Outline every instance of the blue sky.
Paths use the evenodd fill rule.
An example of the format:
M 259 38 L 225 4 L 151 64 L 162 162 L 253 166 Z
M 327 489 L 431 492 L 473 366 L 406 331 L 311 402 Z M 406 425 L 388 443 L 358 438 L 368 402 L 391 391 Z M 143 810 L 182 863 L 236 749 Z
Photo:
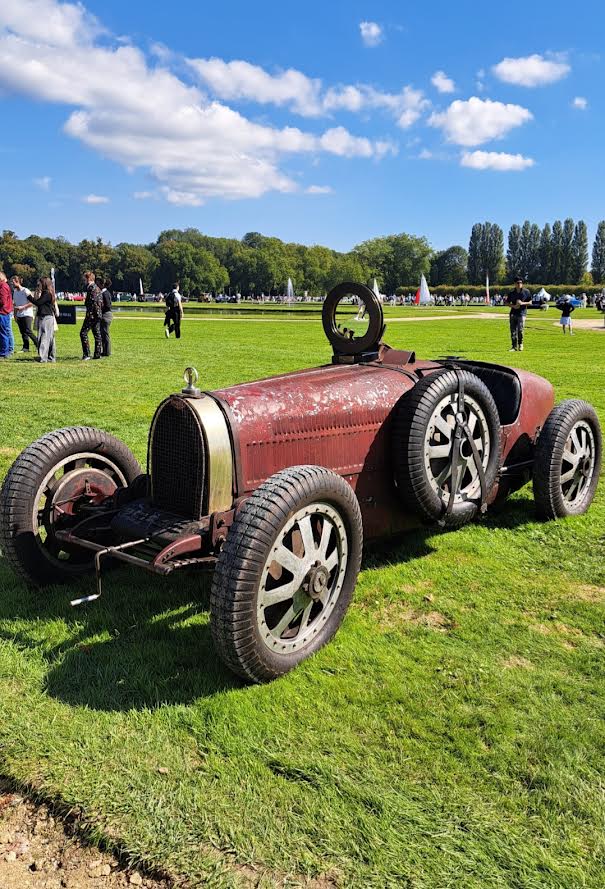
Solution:
M 48 0 L 3 0 L 0 10 L 0 101 L 4 125 L 1 146 L 2 227 L 26 234 L 64 235 L 71 240 L 99 236 L 111 241 L 151 242 L 163 228 L 194 226 L 211 235 L 240 237 L 250 229 L 305 243 L 320 243 L 344 250 L 369 237 L 403 231 L 427 236 L 436 249 L 467 242 L 474 221 L 495 220 L 504 228 L 528 218 L 540 224 L 567 216 L 586 219 L 591 237 L 605 210 L 602 163 L 605 128 L 603 3 L 590 2 L 569 6 L 542 2 L 412 4 L 389 2 L 196 2 L 181 0 L 160 4 L 92 0 L 80 6 Z

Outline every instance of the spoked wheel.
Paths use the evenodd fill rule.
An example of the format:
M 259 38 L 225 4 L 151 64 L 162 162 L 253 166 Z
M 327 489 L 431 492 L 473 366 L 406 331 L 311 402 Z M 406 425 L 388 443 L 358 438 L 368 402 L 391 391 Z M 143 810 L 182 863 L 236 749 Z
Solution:
M 3 552 L 14 569 L 26 579 L 40 585 L 66 581 L 90 569 L 92 562 L 90 553 L 77 549 L 71 549 L 57 538 L 57 531 L 68 530 L 88 515 L 90 507 L 99 506 L 119 489 L 127 487 L 140 473 L 139 464 L 126 446 L 111 435 L 89 427 L 72 427 L 47 434 L 24 450 L 10 469 L 0 493 L 0 542 Z
M 449 527 L 459 527 L 475 517 L 481 501 L 480 464 L 484 477 L 486 492 L 490 491 L 494 484 L 500 461 L 500 420 L 491 393 L 480 379 L 468 371 L 445 370 L 426 377 L 402 397 L 395 410 L 393 426 L 393 465 L 398 492 L 406 508 L 410 508 L 428 522 L 439 521 Z M 466 424 L 475 449 L 465 434 L 459 441 L 455 436 L 457 422 Z M 460 404 L 460 377 L 463 382 L 463 398 Z M 455 458 L 454 450 L 457 446 L 459 450 Z
M 212 633 L 219 652 L 227 664 L 240 675 L 257 682 L 270 680 L 287 672 L 327 642 L 337 630 L 344 616 L 354 589 L 361 559 L 362 539 L 361 515 L 355 494 L 343 479 L 329 470 L 314 466 L 300 466 L 277 473 L 260 486 L 245 503 L 230 530 L 214 574 L 211 598 Z
M 441 498 L 449 501 L 452 490 L 456 490 L 454 503 L 461 504 L 475 500 L 480 496 L 480 485 L 479 472 L 470 443 L 466 438 L 462 440 L 456 480 L 452 473 L 453 466 L 452 459 L 456 418 L 459 413 L 463 414 L 480 457 L 483 471 L 487 469 L 490 453 L 493 443 L 490 438 L 487 421 L 483 410 L 477 400 L 469 396 L 465 396 L 463 405 L 459 404 L 458 391 L 444 397 L 435 408 L 429 422 L 425 437 L 424 461 L 427 478 L 434 492 Z
M 270 650 L 280 652 L 294 652 L 302 649 L 324 625 L 337 603 L 343 584 L 348 555 L 347 533 L 339 513 L 326 503 L 314 503 L 296 513 L 281 530 L 263 569 L 257 607 L 257 621 L 264 644 Z
M 557 405 L 550 414 L 538 439 L 534 460 L 533 488 L 537 511 L 541 517 L 549 519 L 582 514 L 588 509 L 594 497 L 600 472 L 602 451 L 602 438 L 598 418 L 592 406 L 581 400 L 568 400 Z

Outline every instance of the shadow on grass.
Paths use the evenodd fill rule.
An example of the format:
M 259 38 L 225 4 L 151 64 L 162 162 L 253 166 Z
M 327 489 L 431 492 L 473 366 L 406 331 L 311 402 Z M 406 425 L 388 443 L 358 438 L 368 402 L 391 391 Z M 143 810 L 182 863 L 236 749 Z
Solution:
M 48 665 L 44 688 L 49 695 L 67 704 L 105 711 L 122 711 L 158 708 L 164 705 L 183 705 L 241 686 L 243 682 L 231 673 L 218 657 L 211 637 L 208 610 L 210 575 L 191 572 L 174 575 L 169 581 L 131 569 L 117 569 L 108 574 L 102 599 L 74 609 L 68 603 L 76 591 L 74 587 L 53 587 L 46 590 L 31 590 L 10 572 L 4 561 L 0 562 L 0 637 L 23 648 L 42 652 Z M 365 554 L 363 568 L 372 569 L 420 558 L 433 552 L 430 539 L 441 532 L 421 527 L 397 539 L 370 546 Z M 513 529 L 533 521 L 530 499 L 516 499 L 489 516 L 481 524 Z M 92 591 L 93 580 L 86 578 L 76 586 L 79 595 Z

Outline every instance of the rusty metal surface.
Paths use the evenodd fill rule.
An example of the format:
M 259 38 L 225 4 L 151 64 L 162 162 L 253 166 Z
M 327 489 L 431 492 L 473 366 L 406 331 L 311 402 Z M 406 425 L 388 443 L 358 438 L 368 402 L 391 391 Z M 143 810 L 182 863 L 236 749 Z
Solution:
M 294 465 L 317 464 L 331 469 L 346 479 L 356 491 L 361 505 L 366 537 L 375 536 L 415 524 L 403 515 L 394 495 L 391 466 L 390 415 L 399 398 L 415 384 L 414 370 L 431 372 L 440 366 L 432 362 L 409 363 L 409 353 L 402 354 L 407 374 L 397 372 L 402 366 L 358 365 L 329 365 L 218 390 L 212 393 L 228 406 L 236 432 L 233 437 L 237 444 L 236 460 L 239 471 L 239 497 L 248 494 L 275 472 Z

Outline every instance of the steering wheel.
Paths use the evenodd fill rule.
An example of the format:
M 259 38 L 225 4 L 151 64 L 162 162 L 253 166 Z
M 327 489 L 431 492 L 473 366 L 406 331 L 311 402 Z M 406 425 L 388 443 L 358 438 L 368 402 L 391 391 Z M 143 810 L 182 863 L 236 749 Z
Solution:
M 344 282 L 332 288 L 324 302 L 322 312 L 323 329 L 336 354 L 353 355 L 358 355 L 365 352 L 377 351 L 380 340 L 385 328 L 382 306 L 376 295 L 370 288 L 363 284 L 351 282 Z M 356 336 L 354 331 L 341 328 L 336 322 L 336 312 L 342 300 L 348 296 L 353 296 L 363 304 L 364 316 L 368 317 L 367 330 L 362 336 Z

